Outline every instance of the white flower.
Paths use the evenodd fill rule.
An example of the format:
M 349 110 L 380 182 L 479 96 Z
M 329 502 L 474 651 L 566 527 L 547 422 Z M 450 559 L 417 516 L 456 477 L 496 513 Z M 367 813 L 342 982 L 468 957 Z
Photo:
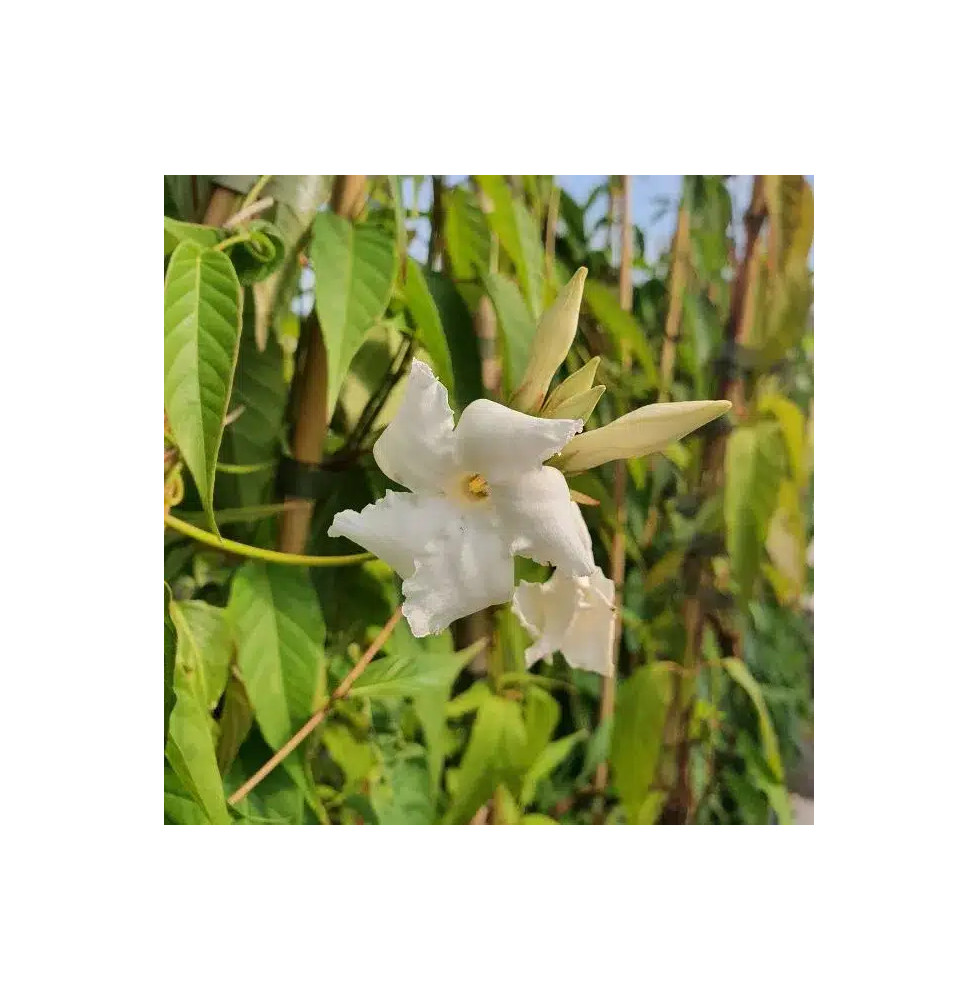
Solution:
M 457 619 L 495 604 L 509 603 L 514 591 L 514 552 L 577 575 L 588 575 L 595 569 L 589 534 L 561 473 L 541 464 L 558 452 L 583 427 L 580 420 L 553 420 L 530 416 L 485 399 L 473 401 L 462 413 L 456 428 L 446 391 L 426 364 L 413 362 L 402 405 L 374 446 L 374 456 L 383 473 L 412 492 L 391 492 L 359 513 L 348 509 L 337 514 L 327 534 L 347 537 L 384 559 L 403 579 L 404 614 L 415 637 L 440 631 Z
M 610 676 L 613 671 L 613 647 L 615 627 L 614 585 L 598 567 L 588 576 L 572 576 L 558 570 L 543 584 L 519 583 L 511 606 L 523 625 L 536 641 L 525 653 L 528 667 L 541 658 L 550 659 L 554 651 L 560 651 L 572 667 Z

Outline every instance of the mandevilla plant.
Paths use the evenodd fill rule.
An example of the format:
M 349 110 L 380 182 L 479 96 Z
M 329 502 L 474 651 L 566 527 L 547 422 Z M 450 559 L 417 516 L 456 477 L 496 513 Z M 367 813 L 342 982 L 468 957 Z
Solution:
M 811 726 L 811 188 L 802 177 L 756 177 L 739 255 L 727 184 L 721 177 L 684 179 L 672 246 L 658 259 L 645 259 L 644 233 L 630 225 L 630 178 L 612 178 L 593 195 L 606 198 L 615 255 L 585 225 L 585 211 L 550 177 L 471 177 L 450 186 L 443 177 L 165 177 L 164 388 L 165 821 L 171 823 L 790 823 L 788 783 Z M 427 248 L 416 249 L 420 220 L 430 233 Z

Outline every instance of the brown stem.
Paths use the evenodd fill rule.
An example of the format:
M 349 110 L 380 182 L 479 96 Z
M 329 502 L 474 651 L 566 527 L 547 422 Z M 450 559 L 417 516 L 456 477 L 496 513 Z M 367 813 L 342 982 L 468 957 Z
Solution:
M 315 465 L 320 462 L 330 417 L 327 404 L 328 365 L 324 343 L 318 322 L 314 315 L 304 329 L 305 359 L 298 380 L 296 396 L 297 408 L 292 447 L 295 460 Z M 302 501 L 283 514 L 279 534 L 279 548 L 286 552 L 299 553 L 305 549 L 314 509 L 314 500 L 285 497 Z M 339 216 L 352 220 L 360 212 L 366 197 L 366 177 L 362 175 L 342 175 L 335 178 L 330 202 L 332 210 Z
M 431 231 L 428 250 L 428 267 L 433 270 L 437 261 L 442 257 L 444 248 L 443 243 L 444 216 L 443 199 L 444 182 L 442 177 L 438 175 L 433 175 L 432 182 L 432 190 Z
M 615 467 L 614 493 L 616 517 L 616 524 L 611 556 L 611 578 L 614 585 L 616 606 L 613 668 L 611 674 L 603 679 L 602 685 L 599 720 L 603 722 L 613 717 L 615 705 L 617 662 L 620 649 L 622 621 L 622 592 L 625 574 L 625 505 L 627 468 L 624 461 L 618 461 Z M 621 256 L 619 280 L 619 299 L 621 307 L 630 312 L 632 308 L 632 257 L 631 180 L 629 175 L 621 177 L 620 192 L 621 228 Z M 595 772 L 595 787 L 602 792 L 608 784 L 608 765 L 604 761 Z M 626 374 L 630 367 L 630 358 L 626 355 L 623 366 Z
M 279 749 L 267 763 L 232 794 L 228 800 L 229 805 L 234 805 L 243 798 L 258 784 L 308 736 L 324 718 L 331 705 L 347 696 L 352 686 L 386 641 L 403 613 L 403 607 L 399 605 L 383 628 L 333 694 L 328 698 L 326 702 L 283 747 Z
M 556 233 L 559 215 L 560 190 L 554 177 L 552 183 L 549 198 L 545 232 L 545 278 L 548 285 L 552 283 L 553 279 Z

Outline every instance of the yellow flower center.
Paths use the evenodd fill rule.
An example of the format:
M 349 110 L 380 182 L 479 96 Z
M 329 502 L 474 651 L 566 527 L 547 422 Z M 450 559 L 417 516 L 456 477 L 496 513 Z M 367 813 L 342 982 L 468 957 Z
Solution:
M 489 486 L 484 477 L 478 474 L 467 475 L 464 481 L 464 492 L 467 498 L 474 500 L 484 500 L 488 498 L 490 494 Z

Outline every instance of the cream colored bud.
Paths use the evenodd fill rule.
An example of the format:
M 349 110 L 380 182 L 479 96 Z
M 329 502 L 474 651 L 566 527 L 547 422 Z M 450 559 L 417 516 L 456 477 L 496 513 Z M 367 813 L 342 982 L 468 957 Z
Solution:
M 569 475 L 615 460 L 643 456 L 661 450 L 671 442 L 681 438 L 728 411 L 732 404 L 726 400 L 679 402 L 647 405 L 631 412 L 603 427 L 583 433 L 571 439 L 553 464 Z
M 592 387 L 601 358 L 595 357 L 557 386 L 551 393 L 543 407 L 540 415 L 548 418 L 552 416 L 552 411 L 573 397 L 588 390 Z
M 599 385 L 588 389 L 575 395 L 561 403 L 555 408 L 540 415 L 552 419 L 579 419 L 585 422 L 587 421 L 605 390 L 605 386 Z
M 531 348 L 529 361 L 522 381 L 509 404 L 513 408 L 533 415 L 540 411 L 554 374 L 565 359 L 576 334 L 580 307 L 587 270 L 583 266 L 559 292 L 554 302 L 541 316 Z

